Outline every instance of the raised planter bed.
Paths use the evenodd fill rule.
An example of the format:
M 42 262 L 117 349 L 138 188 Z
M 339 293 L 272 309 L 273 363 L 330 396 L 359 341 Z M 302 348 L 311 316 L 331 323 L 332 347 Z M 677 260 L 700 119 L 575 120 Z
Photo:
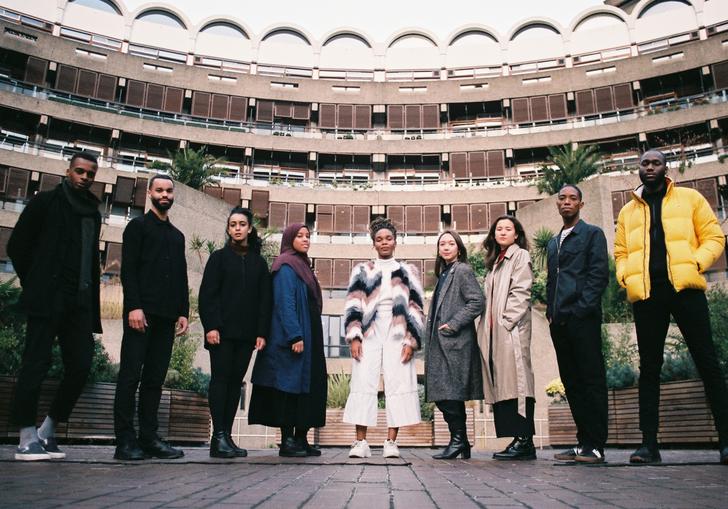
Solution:
M 660 426 L 659 439 L 662 444 L 683 445 L 705 445 L 717 443 L 718 437 L 714 427 L 712 416 L 706 400 L 701 379 L 661 383 L 660 412 Z M 639 429 L 638 387 L 609 390 L 609 445 L 638 445 L 641 441 L 641 433 Z M 574 445 L 576 430 L 568 405 L 563 405 L 551 405 L 548 410 L 550 443 L 554 445 Z
M 164 389 L 160 403 L 159 414 L 159 432 L 162 437 L 175 442 L 192 442 L 199 443 L 208 441 L 210 434 L 210 425 L 207 399 L 195 393 L 188 391 Z M 59 425 L 56 436 L 60 439 L 75 440 L 86 440 L 93 439 L 108 440 L 114 438 L 113 411 L 115 384 L 109 383 L 93 383 L 86 386 L 67 423 Z M 16 378 L 0 375 L 0 437 L 17 437 L 17 429 L 10 423 L 9 414 Z M 58 380 L 46 380 L 42 386 L 38 413 L 39 425 L 46 414 L 58 384 Z

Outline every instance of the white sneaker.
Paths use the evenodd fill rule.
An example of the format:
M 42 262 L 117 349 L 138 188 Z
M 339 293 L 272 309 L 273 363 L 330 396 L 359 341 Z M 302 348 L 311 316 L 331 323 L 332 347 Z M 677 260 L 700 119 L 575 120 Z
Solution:
M 366 439 L 362 440 L 358 440 L 353 443 L 350 450 L 349 455 L 350 458 L 366 458 L 371 457 L 371 451 L 368 443 Z
M 399 458 L 400 454 L 398 446 L 396 442 L 388 439 L 384 441 L 383 450 L 383 458 Z

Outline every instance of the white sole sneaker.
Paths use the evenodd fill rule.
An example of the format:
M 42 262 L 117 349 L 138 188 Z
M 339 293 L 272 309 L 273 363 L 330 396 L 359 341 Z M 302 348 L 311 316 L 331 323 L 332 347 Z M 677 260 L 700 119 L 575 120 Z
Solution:
M 354 443 L 350 450 L 349 455 L 350 458 L 367 458 L 371 457 L 371 450 L 366 440 L 362 440 Z
M 383 458 L 400 458 L 400 454 L 399 449 L 396 443 L 392 441 L 388 440 L 384 442 L 383 451 Z
M 39 442 L 34 442 L 22 449 L 17 447 L 14 457 L 16 461 L 46 461 L 51 459 L 51 457 L 43 448 Z

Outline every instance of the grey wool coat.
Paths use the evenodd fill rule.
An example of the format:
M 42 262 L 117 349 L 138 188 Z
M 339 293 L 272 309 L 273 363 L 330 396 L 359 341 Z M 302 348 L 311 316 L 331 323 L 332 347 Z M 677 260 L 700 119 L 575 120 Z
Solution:
M 484 298 L 482 290 L 470 266 L 464 263 L 454 262 L 439 291 L 437 302 L 431 301 L 426 327 L 425 364 L 425 374 L 426 396 L 428 401 L 456 400 L 461 401 L 478 400 L 483 399 L 483 386 L 480 354 L 474 321 L 484 310 Z M 447 323 L 453 332 L 438 331 L 439 326 Z

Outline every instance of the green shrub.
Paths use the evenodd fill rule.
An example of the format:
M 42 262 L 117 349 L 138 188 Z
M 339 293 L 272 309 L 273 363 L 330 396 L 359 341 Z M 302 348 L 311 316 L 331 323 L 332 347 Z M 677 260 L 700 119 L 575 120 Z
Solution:
M 715 345 L 717 357 L 722 367 L 724 374 L 728 374 L 728 290 L 720 286 L 714 286 L 707 293 L 713 338 Z
M 192 391 L 207 397 L 209 387 L 210 375 L 204 372 L 199 368 L 194 368 L 193 365 L 200 339 L 197 335 L 191 335 L 187 334 L 176 339 L 172 351 L 169 367 L 165 381 L 165 387 L 173 389 L 179 389 Z
M 620 332 L 614 336 L 610 336 L 605 325 L 602 326 L 602 350 L 605 362 L 606 371 L 607 387 L 611 389 L 615 389 L 629 387 L 635 385 L 638 378 L 634 365 L 637 358 L 637 353 L 635 345 L 630 342 L 630 330 L 633 324 L 623 324 Z
M 344 408 L 350 392 L 350 375 L 342 373 L 329 374 L 327 383 L 328 387 L 327 398 L 327 408 Z
M 660 375 L 660 382 L 666 382 L 699 378 L 697 370 L 691 357 L 687 350 L 667 352 L 666 351 L 662 368 Z
M 609 263 L 609 278 L 607 286 L 602 297 L 603 322 L 608 323 L 624 323 L 633 321 L 631 304 L 627 301 L 626 290 L 619 285 L 616 278 L 616 268 L 614 259 L 610 256 Z
M 632 364 L 628 363 L 616 363 L 608 366 L 606 371 L 607 387 L 613 389 L 617 389 L 631 387 L 636 384 L 638 377 Z
M 531 303 L 540 303 L 547 304 L 547 271 L 534 268 L 533 281 L 531 291 Z
M 423 384 L 418 384 L 418 393 L 420 405 L 421 417 L 423 421 L 432 421 L 434 418 L 435 402 L 427 402 L 425 394 L 425 388 Z

